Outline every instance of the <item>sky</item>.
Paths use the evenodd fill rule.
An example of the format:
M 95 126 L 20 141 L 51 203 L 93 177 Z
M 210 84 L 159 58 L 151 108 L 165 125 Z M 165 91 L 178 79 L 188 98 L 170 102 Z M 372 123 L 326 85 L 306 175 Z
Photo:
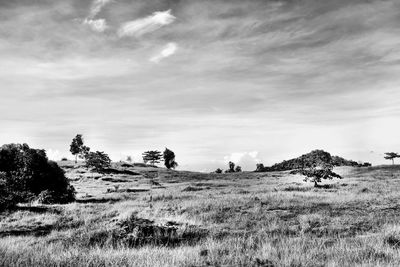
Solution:
M 62 157 L 73 158 L 69 151 L 69 145 L 76 134 L 82 134 L 86 144 L 94 150 L 105 151 L 116 161 L 131 155 L 135 161 L 141 161 L 141 153 L 147 150 L 163 150 L 167 147 L 175 152 L 181 170 L 212 171 L 219 167 L 227 169 L 227 161 L 233 161 L 246 170 L 254 170 L 257 162 L 269 165 L 319 149 L 350 159 L 378 164 L 391 163 L 383 159 L 383 152 L 400 151 L 400 2 L 396 0 L 153 0 L 0 0 L 0 143 L 28 143 L 31 147 L 46 149 L 50 159 L 58 160 Z

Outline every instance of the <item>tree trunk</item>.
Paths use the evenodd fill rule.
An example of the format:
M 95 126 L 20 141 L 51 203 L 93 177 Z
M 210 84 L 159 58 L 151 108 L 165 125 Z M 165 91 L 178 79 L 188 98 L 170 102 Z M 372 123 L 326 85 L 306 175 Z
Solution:
M 77 159 L 78 155 L 76 153 L 75 158 L 75 164 L 77 164 Z
M 314 181 L 314 187 L 318 188 L 319 186 L 317 182 L 318 181 Z

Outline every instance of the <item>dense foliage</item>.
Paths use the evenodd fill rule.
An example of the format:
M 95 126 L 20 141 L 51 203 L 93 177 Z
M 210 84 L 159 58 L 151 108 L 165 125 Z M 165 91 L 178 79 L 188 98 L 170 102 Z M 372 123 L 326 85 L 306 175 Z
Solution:
M 32 149 L 26 144 L 7 144 L 0 147 L 0 208 L 5 208 L 13 205 L 18 202 L 24 202 L 34 200 L 42 191 L 47 191 L 47 195 L 51 195 L 53 203 L 66 203 L 74 200 L 74 189 L 69 183 L 64 174 L 64 171 L 55 162 L 49 161 L 44 150 L 36 149 Z
M 164 152 L 163 153 L 164 163 L 166 167 L 166 168 L 171 169 L 171 168 L 174 169 L 178 166 L 178 164 L 175 160 L 175 153 L 167 148 L 166 148 Z

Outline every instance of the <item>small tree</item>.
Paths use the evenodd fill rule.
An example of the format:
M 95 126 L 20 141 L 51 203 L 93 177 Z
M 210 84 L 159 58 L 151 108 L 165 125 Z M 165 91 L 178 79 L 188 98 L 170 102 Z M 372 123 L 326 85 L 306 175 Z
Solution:
M 327 152 L 323 152 L 322 156 L 316 158 L 312 158 L 303 161 L 303 168 L 301 169 L 295 170 L 290 173 L 295 174 L 300 174 L 305 176 L 304 181 L 309 181 L 314 182 L 314 187 L 319 187 L 318 183 L 323 179 L 330 179 L 337 178 L 341 179 L 342 177 L 334 172 L 333 171 L 333 166 L 332 159 L 331 155 Z
M 216 169 L 215 173 L 218 173 L 219 174 L 223 172 L 223 170 L 219 168 L 217 169 Z
M 80 158 L 85 158 L 86 154 L 88 154 L 90 150 L 90 148 L 86 146 L 84 146 L 84 143 L 83 138 L 81 134 L 77 134 L 75 138 L 74 137 L 70 146 L 70 151 L 75 157 L 75 163 L 77 163 L 77 159 L 79 155 Z
M 241 166 L 236 166 L 235 171 L 236 172 L 242 172 L 242 170 Z
M 254 171 L 259 172 L 263 172 L 265 168 L 263 164 L 264 163 L 259 163 L 257 164 L 256 165 L 256 170 Z
M 130 163 L 132 162 L 132 157 L 131 156 L 127 156 L 126 161 Z
M 400 155 L 394 152 L 386 152 L 384 158 L 388 160 L 392 160 L 392 165 L 394 165 L 394 160 L 395 158 L 399 158 L 400 156 Z
M 111 166 L 111 161 L 109 157 L 106 153 L 97 151 L 95 152 L 91 152 L 87 153 L 85 158 L 86 162 L 86 167 L 90 168 L 93 167 L 96 171 L 101 172 L 103 169 Z
M 152 164 L 150 165 L 155 165 L 156 163 L 160 163 L 162 158 L 162 155 L 160 151 L 155 150 L 153 151 L 147 151 L 143 153 L 142 154 L 143 160 L 145 163 L 149 162 Z
M 168 170 L 169 169 L 175 169 L 178 165 L 178 164 L 175 160 L 175 156 L 174 152 L 166 148 L 164 152 L 163 153 L 164 163 Z

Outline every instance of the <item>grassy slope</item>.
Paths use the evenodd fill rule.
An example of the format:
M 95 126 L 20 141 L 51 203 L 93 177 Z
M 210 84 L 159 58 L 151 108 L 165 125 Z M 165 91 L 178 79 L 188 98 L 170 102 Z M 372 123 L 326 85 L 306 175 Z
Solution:
M 29 207 L 22 207 L 18 210 L 0 214 L 0 266 L 7 266 L 182 266 L 265 266 L 269 263 L 279 266 L 400 266 L 400 202 L 400 168 L 391 166 L 367 168 L 343 168 L 338 171 L 344 175 L 344 180 L 331 181 L 331 189 L 314 189 L 311 183 L 303 183 L 301 177 L 289 175 L 285 172 L 265 173 L 214 174 L 168 171 L 164 169 L 140 168 L 128 168 L 142 175 L 101 175 L 89 173 L 83 168 L 72 168 L 72 163 L 63 163 L 68 175 L 77 190 L 79 201 L 73 204 Z M 112 245 L 104 241 L 111 228 L 132 213 L 137 213 L 138 217 L 154 220 L 156 224 L 161 225 L 168 221 L 179 223 L 186 229 L 205 229 L 207 234 L 200 239 L 196 239 L 196 230 L 192 230 L 190 238 L 177 245 L 147 245 L 131 248 L 122 243 Z M 148 173 L 157 169 L 159 177 L 155 180 L 164 187 L 150 186 Z

